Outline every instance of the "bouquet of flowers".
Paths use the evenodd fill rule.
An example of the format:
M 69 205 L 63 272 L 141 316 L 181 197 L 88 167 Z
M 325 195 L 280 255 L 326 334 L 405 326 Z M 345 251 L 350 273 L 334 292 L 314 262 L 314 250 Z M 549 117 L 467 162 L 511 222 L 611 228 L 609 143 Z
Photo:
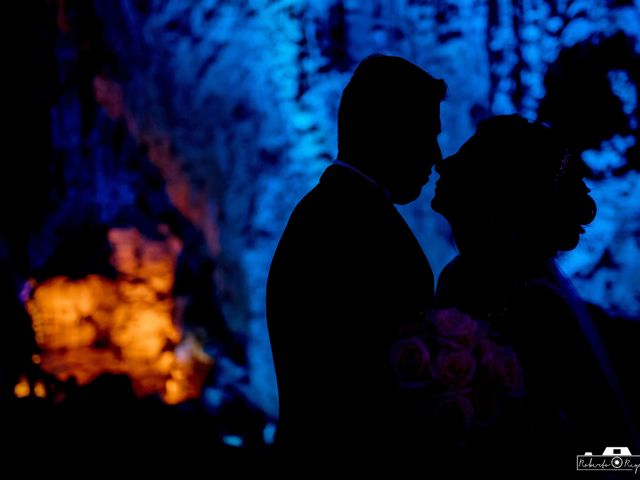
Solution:
M 502 409 L 510 399 L 524 397 L 522 369 L 511 346 L 499 345 L 496 332 L 492 332 L 488 325 L 454 309 L 436 309 L 425 315 L 419 322 L 406 326 L 392 349 L 391 360 L 399 386 L 403 389 L 418 391 L 434 434 L 442 433 L 459 443 L 464 443 L 465 435 L 470 429 L 491 427 L 497 421 Z

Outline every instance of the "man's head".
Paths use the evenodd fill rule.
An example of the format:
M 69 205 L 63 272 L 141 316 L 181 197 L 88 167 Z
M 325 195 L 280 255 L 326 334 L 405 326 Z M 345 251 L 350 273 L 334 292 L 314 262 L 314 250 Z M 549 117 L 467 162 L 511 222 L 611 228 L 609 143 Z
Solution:
M 440 116 L 440 104 L 446 93 L 446 84 L 441 80 L 434 78 L 417 66 L 399 57 L 373 55 L 364 59 L 358 66 L 343 93 L 338 114 L 338 158 L 360 169 L 388 189 L 394 203 L 405 204 L 416 199 L 427 182 L 433 165 L 442 159 L 437 137 L 441 131 Z

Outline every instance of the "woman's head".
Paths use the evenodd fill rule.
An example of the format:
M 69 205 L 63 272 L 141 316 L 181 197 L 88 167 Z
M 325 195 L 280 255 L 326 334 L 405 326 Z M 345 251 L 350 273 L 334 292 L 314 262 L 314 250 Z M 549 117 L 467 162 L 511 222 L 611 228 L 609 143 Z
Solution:
M 596 207 L 583 180 L 587 168 L 579 157 L 570 154 L 555 131 L 541 124 L 532 123 L 517 115 L 495 117 L 481 123 L 477 131 L 456 154 L 442 161 L 436 168 L 440 176 L 432 205 L 435 210 L 443 215 L 450 223 L 460 251 L 509 251 L 530 256 L 548 258 L 563 250 L 571 250 L 577 245 L 584 226 L 594 220 Z

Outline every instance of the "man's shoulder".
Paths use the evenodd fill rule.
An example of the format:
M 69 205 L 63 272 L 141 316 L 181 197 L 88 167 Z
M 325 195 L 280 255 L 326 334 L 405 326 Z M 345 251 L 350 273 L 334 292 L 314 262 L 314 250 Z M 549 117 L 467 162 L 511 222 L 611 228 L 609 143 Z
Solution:
M 331 230 L 335 227 L 336 219 L 334 202 L 323 192 L 318 184 L 302 198 L 296 205 L 290 215 L 279 243 L 278 254 L 297 252 L 302 254 L 315 245 L 327 244 L 326 238 L 331 235 Z
M 333 200 L 323 192 L 319 183 L 301 198 L 294 208 L 290 216 L 287 226 L 287 230 L 294 228 L 317 228 L 331 215 L 331 211 L 335 209 Z
M 301 199 L 292 212 L 289 223 L 292 227 L 302 225 L 312 228 L 312 226 L 330 228 L 340 227 L 346 229 L 362 228 L 364 224 L 374 224 L 382 220 L 388 212 L 380 202 L 365 193 L 350 189 L 345 185 L 337 185 L 320 182 Z

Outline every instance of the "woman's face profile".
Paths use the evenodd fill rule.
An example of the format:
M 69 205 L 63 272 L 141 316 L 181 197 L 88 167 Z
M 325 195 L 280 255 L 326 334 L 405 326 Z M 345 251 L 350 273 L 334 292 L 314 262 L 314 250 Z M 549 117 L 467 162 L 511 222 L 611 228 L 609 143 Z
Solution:
M 432 201 L 432 208 L 443 216 L 451 223 L 457 223 L 463 220 L 468 214 L 474 203 L 481 200 L 478 196 L 478 191 L 483 181 L 478 175 L 474 164 L 480 161 L 473 152 L 461 150 L 437 163 L 435 168 L 440 177 L 436 183 L 434 197 Z

